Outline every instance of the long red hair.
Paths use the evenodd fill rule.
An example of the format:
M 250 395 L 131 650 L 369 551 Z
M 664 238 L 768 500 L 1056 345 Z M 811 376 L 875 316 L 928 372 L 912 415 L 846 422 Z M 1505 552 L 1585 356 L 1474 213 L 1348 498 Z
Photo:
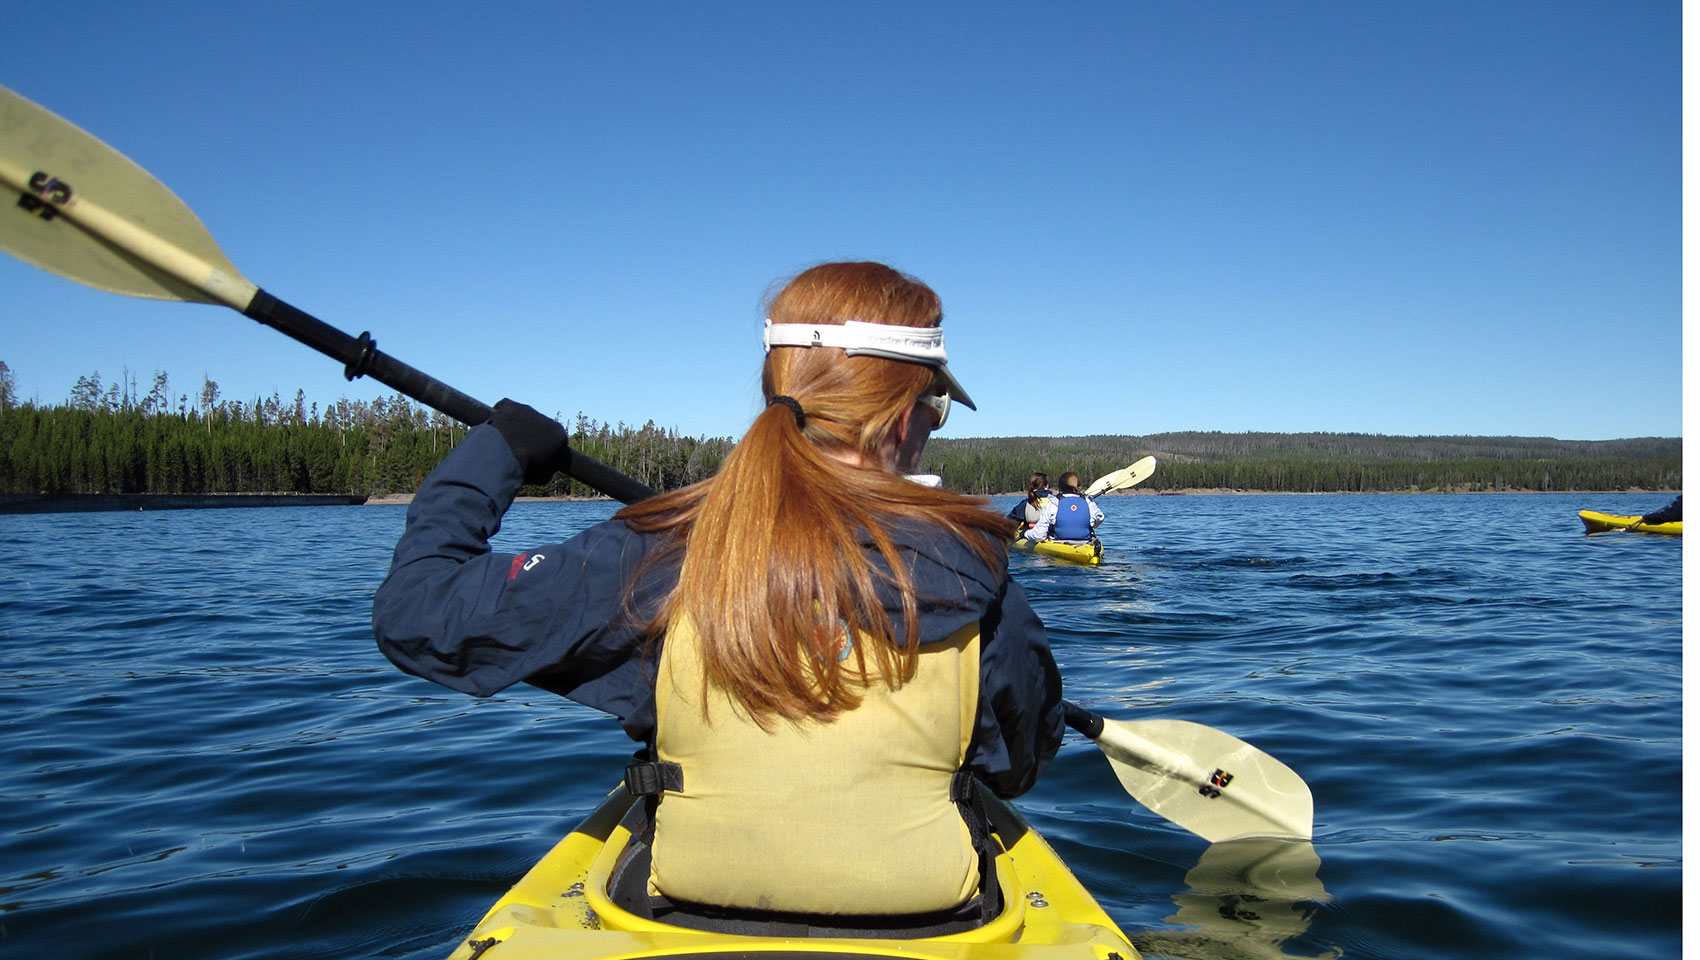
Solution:
M 925 365 L 868 356 L 849 357 L 841 349 L 776 347 L 768 353 L 761 376 L 764 399 L 784 395 L 796 399 L 807 416 L 801 428 L 789 407 L 771 403 L 756 419 L 714 478 L 625 508 L 615 515 L 637 531 L 675 533 L 685 549 L 679 580 L 652 627 L 661 631 L 688 620 L 699 634 L 708 684 L 725 691 L 760 724 L 770 717 L 828 719 L 860 704 L 860 690 L 875 676 L 893 688 L 912 676 L 919 644 L 916 594 L 909 566 L 888 533 L 898 523 L 924 522 L 959 539 L 994 571 L 1007 564 L 1006 521 L 987 509 L 986 501 L 916 484 L 889 471 L 844 463 L 832 453 L 878 464 L 888 440 L 936 375 Z M 943 316 L 938 296 L 924 283 L 879 263 L 827 263 L 804 271 L 769 299 L 767 315 L 774 323 L 841 324 L 850 320 L 911 326 L 938 326 Z M 892 580 L 902 598 L 903 636 L 895 636 L 880 600 L 880 579 Z M 862 547 L 862 536 L 870 537 L 890 573 L 880 570 Z M 874 642 L 847 642 L 858 635 Z

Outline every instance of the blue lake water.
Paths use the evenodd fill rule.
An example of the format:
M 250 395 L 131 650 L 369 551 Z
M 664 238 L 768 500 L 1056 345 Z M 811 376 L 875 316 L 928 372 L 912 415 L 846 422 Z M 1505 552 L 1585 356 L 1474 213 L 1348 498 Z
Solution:
M 1681 930 L 1681 539 L 1632 534 L 1583 535 L 1577 509 L 1637 514 L 1664 504 L 1664 495 L 1106 497 L 1106 564 L 1094 570 L 1018 555 L 1011 565 L 1046 620 L 1071 698 L 1115 718 L 1195 720 L 1246 738 L 1291 765 L 1314 790 L 1317 835 L 1313 846 L 1248 852 L 1209 846 L 1129 801 L 1097 749 L 1075 735 L 1021 808 L 1147 955 L 1193 958 L 1677 957 Z M 369 605 L 404 517 L 399 506 L 0 516 L 0 956 L 191 958 L 437 957 L 616 781 L 632 748 L 608 718 L 528 688 L 479 702 L 397 672 L 373 648 Z M 613 513 L 613 504 L 518 504 L 497 542 L 514 550 L 559 539 Z

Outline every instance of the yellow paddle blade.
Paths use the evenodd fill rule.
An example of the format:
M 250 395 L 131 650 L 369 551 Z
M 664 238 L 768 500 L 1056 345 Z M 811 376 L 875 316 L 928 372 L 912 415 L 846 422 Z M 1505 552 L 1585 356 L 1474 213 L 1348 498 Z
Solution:
M 9 89 L 0 89 L 0 249 L 26 262 L 79 283 L 120 295 L 246 307 L 256 290 L 227 259 L 207 229 L 185 203 L 145 170 L 95 137 Z
M 1307 784 L 1289 767 L 1250 744 L 1214 728 L 1183 720 L 1121 721 L 1106 718 L 1096 741 L 1129 794 L 1154 812 L 1213 843 L 1242 837 L 1285 837 L 1309 840 L 1312 835 L 1313 800 Z
M 1293 839 L 1242 839 L 1209 845 L 1184 879 L 1188 890 L 1169 894 L 1178 909 L 1164 921 L 1176 927 L 1140 936 L 1137 946 L 1148 956 L 1262 958 L 1269 960 L 1287 960 L 1295 955 L 1282 950 L 1282 944 L 1307 932 L 1321 905 L 1332 898 L 1317 877 L 1321 862 L 1311 842 Z
M 1086 497 L 1095 497 L 1105 493 L 1134 486 L 1149 478 L 1155 471 L 1157 461 L 1154 456 L 1147 456 L 1122 469 L 1098 478 L 1083 492 Z

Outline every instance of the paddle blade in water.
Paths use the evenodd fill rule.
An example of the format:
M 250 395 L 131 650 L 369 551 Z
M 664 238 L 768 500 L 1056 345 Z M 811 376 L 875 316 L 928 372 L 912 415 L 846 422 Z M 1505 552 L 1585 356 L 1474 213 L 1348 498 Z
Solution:
M 1213 843 L 1243 837 L 1312 838 L 1312 800 L 1309 788 L 1295 772 L 1275 758 L 1240 739 L 1205 725 L 1179 720 L 1129 722 L 1105 719 L 1103 732 L 1095 739 L 1129 794 L 1152 811 Z
M 255 290 L 227 259 L 203 224 L 183 201 L 141 167 L 85 131 L 7 88 L 0 90 L 0 249 L 30 264 L 96 289 L 134 297 L 221 304 L 243 309 Z

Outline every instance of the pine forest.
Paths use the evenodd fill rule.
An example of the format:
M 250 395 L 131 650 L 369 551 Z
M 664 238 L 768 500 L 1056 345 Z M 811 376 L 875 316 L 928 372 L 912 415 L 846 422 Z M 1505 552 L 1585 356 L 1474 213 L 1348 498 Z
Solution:
M 57 494 L 122 493 L 189 494 L 254 493 L 381 495 L 412 492 L 468 428 L 399 395 L 369 402 L 340 399 L 322 407 L 298 390 L 293 398 L 224 399 L 215 381 L 204 379 L 196 396 L 174 392 L 168 375 L 158 372 L 145 395 L 128 377 L 104 384 L 98 373 L 79 378 L 67 403 L 51 407 L 17 401 L 10 370 L 0 361 L 0 493 Z M 1682 489 L 1681 438 L 1568 441 L 1548 438 L 1188 432 L 1141 436 L 934 438 L 920 469 L 941 475 L 947 487 L 971 494 L 996 494 L 1025 490 L 1030 472 L 1075 472 L 1088 482 L 1149 454 L 1159 458 L 1158 471 L 1139 488 L 1151 492 L 1194 490 L 1287 492 L 1672 491 Z M 711 477 L 731 449 L 735 439 L 684 436 L 649 422 L 640 427 L 597 422 L 580 413 L 565 426 L 574 448 L 659 490 L 671 489 Z M 589 496 L 596 492 L 562 475 L 545 486 L 522 490 L 528 495 Z

